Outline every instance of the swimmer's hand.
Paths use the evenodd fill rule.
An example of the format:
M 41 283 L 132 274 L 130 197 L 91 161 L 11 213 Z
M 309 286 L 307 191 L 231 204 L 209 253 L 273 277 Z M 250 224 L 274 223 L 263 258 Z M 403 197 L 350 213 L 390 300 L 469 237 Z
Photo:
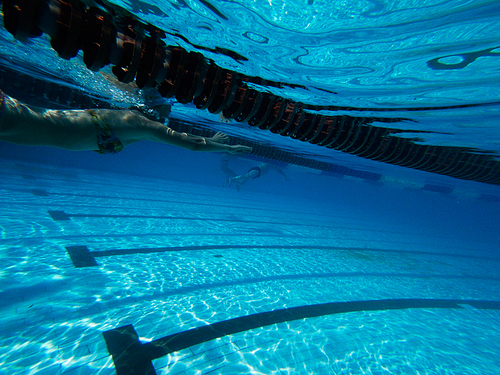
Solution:
M 227 135 L 227 134 L 221 132 L 217 132 L 214 136 L 210 138 L 212 141 L 224 144 L 227 144 L 229 140 L 229 138 Z
M 228 152 L 231 154 L 237 154 L 250 153 L 252 150 L 252 148 L 247 146 L 239 145 L 230 145 L 229 148 Z
M 247 146 L 239 145 L 228 145 L 227 148 L 227 152 L 231 154 L 237 154 L 250 153 L 252 150 L 252 148 Z M 216 142 L 222 144 L 227 144 L 229 140 L 229 139 L 228 135 L 222 132 L 218 132 L 212 137 L 208 139 L 211 141 Z

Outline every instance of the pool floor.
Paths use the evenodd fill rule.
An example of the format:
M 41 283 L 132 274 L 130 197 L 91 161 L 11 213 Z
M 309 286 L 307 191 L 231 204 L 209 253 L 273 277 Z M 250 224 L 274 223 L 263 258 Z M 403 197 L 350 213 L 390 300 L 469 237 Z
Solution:
M 463 254 L 452 239 L 423 233 L 413 227 L 376 222 L 308 200 L 185 183 L 25 163 L 2 161 L 0 165 L 0 250 L 3 263 L 0 273 L 0 374 L 292 374 L 500 374 L 500 297 L 499 259 Z

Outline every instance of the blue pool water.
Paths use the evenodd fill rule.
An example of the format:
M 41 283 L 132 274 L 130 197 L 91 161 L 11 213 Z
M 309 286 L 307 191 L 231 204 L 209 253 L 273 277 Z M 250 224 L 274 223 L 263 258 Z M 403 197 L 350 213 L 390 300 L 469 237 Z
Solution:
M 278 162 L 286 177 L 273 170 L 239 189 L 223 186 L 227 176 L 221 170 L 222 154 L 197 153 L 149 142 L 134 143 L 116 156 L 0 143 L 0 321 L 0 374 L 415 374 L 500 374 L 500 252 L 500 187 L 393 166 L 282 137 L 238 123 L 222 124 L 218 116 L 173 101 L 172 118 L 278 150 L 341 166 L 344 173 L 323 173 L 313 168 Z M 411 118 L 396 127 L 433 133 L 417 133 L 422 144 L 467 147 L 498 159 L 500 152 L 499 104 L 500 6 L 496 1 L 290 1 L 150 1 L 112 2 L 167 32 L 165 41 L 203 54 L 225 68 L 283 84 L 278 95 L 317 105 L 337 105 L 341 114 Z M 168 102 L 152 92 L 117 83 L 109 67 L 90 73 L 79 56 L 68 61 L 58 58 L 46 36 L 21 44 L 1 26 L 0 63 L 2 90 L 36 106 L 63 108 L 69 104 L 49 94 L 60 85 L 115 107 Z M 243 174 L 262 161 L 277 161 L 248 156 L 229 159 L 229 168 Z M 236 52 L 245 60 L 214 52 L 216 47 Z

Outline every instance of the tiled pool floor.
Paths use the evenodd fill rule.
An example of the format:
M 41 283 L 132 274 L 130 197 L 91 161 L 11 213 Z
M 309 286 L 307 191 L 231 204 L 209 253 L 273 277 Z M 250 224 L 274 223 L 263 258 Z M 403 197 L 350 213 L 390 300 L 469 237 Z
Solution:
M 347 211 L 335 211 L 310 201 L 175 182 L 36 165 L 2 162 L 0 189 L 0 251 L 3 262 L 0 275 L 0 374 L 84 374 L 147 373 L 148 368 L 164 374 L 281 374 L 425 373 L 500 374 L 497 354 L 500 350 L 500 282 L 499 259 L 453 255 L 453 239 L 427 236 L 403 225 L 390 226 L 353 216 Z

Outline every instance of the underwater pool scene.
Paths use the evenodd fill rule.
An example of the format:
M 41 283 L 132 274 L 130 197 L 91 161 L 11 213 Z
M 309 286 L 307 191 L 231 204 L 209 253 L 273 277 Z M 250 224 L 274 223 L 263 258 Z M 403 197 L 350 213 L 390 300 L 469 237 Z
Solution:
M 56 110 L 133 110 L 176 130 L 207 138 L 221 131 L 229 136 L 229 144 L 252 147 L 250 153 L 198 152 L 150 141 L 134 142 L 115 155 L 9 143 L 4 136 L 7 125 L 0 119 L 0 310 L 0 374 L 107 374 L 130 375 L 175 374 L 500 374 L 500 320 L 500 2 L 483 0 L 453 1 L 185 0 L 107 1 L 99 0 L 1 0 L 0 45 L 0 91 L 30 106 Z

